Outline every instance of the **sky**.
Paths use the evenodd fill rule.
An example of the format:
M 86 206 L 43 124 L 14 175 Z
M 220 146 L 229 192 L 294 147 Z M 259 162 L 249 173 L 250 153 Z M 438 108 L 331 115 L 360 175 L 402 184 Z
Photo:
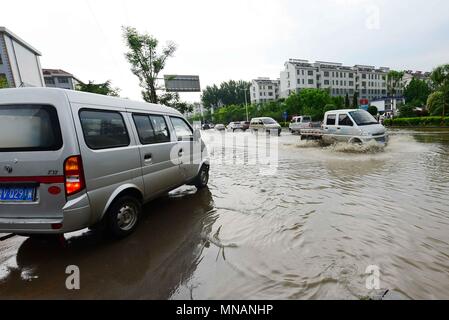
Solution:
M 6 27 L 42 52 L 41 63 L 43 68 L 62 69 L 71 73 L 81 80 L 101 82 L 111 79 L 113 86 L 121 88 L 121 96 L 136 100 L 142 100 L 138 80 L 132 73 L 124 55 L 126 48 L 122 35 L 121 26 L 132 26 L 159 39 L 162 46 L 168 41 L 174 41 L 178 46 L 175 56 L 169 59 L 163 74 L 200 75 L 202 88 L 232 79 L 249 81 L 258 77 L 279 78 L 285 62 L 290 58 L 338 62 L 348 65 L 362 64 L 380 67 L 384 66 L 399 70 L 415 70 L 430 71 L 439 64 L 449 63 L 449 0 L 317 0 L 313 1 L 291 0 L 88 0 L 68 1 L 40 0 L 16 0 L 3 2 L 0 8 L 0 25 Z M 182 99 L 191 102 L 199 101 L 200 93 L 181 94 Z

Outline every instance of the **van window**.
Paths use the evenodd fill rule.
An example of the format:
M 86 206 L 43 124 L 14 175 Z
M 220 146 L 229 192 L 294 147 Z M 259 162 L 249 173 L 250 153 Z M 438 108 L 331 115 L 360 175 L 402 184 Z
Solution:
M 303 117 L 302 122 L 304 123 L 308 123 L 312 121 L 311 117 Z
M 133 115 L 134 122 L 138 133 L 139 139 L 142 144 L 150 144 L 155 143 L 155 135 L 153 127 L 150 121 L 150 120 L 149 116 L 145 115 Z
M 170 117 L 172 123 L 175 130 L 177 136 L 179 141 L 180 140 L 189 139 L 193 137 L 193 132 L 191 128 L 186 122 L 184 119 L 175 117 Z
M 37 151 L 50 151 L 59 150 L 62 146 L 62 137 L 56 109 L 52 106 L 42 105 L 4 105 L 0 107 L 0 152 Z
M 329 114 L 327 117 L 326 124 L 329 125 L 336 125 L 336 115 L 334 114 Z
M 139 139 L 142 144 L 152 144 L 170 142 L 170 137 L 167 125 L 165 120 L 163 116 L 153 115 L 142 115 L 134 114 L 133 117 L 136 127 L 138 133 Z
M 167 124 L 164 117 L 163 116 L 155 115 L 150 115 L 150 119 L 155 133 L 156 142 L 159 143 L 163 143 L 170 142 L 170 135 Z
M 339 117 L 339 125 L 342 126 L 352 126 L 354 125 L 352 121 L 348 115 L 346 114 L 340 114 Z
M 118 112 L 110 111 L 88 110 L 84 109 L 80 111 L 79 115 L 86 144 L 90 148 L 96 150 L 123 147 L 130 145 L 130 140 L 122 115 Z

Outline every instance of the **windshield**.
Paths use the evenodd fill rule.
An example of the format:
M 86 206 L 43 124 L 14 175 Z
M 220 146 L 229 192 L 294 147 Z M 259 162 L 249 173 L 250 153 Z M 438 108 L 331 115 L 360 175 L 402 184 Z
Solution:
M 374 117 L 369 113 L 367 111 L 361 110 L 357 110 L 359 111 L 354 111 L 349 113 L 358 126 L 365 126 L 369 125 L 378 124 L 378 123 Z
M 309 117 L 303 117 L 303 123 L 308 123 L 312 121 L 313 120 Z
M 263 119 L 263 123 L 268 125 L 273 124 L 277 124 L 277 122 L 273 119 L 269 118 L 267 119 Z

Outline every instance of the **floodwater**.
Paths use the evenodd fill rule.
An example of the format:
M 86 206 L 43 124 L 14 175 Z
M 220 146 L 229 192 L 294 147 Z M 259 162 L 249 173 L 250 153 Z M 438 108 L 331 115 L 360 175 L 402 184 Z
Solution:
M 392 131 L 391 143 L 384 149 L 376 146 L 360 147 L 342 144 L 323 148 L 315 143 L 300 142 L 298 137 L 285 133 L 280 137 L 277 172 L 271 176 L 262 175 L 257 164 L 224 162 L 212 164 L 209 189 L 197 192 L 194 187 L 182 187 L 164 198 L 145 206 L 145 215 L 136 233 L 124 240 L 116 242 L 87 231 L 66 235 L 67 245 L 63 247 L 57 243 L 34 240 L 16 236 L 0 242 L 0 298 L 43 299 L 295 299 L 362 299 L 374 294 L 365 284 L 372 274 L 365 273 L 373 268 L 379 271 L 380 290 L 392 290 L 402 299 L 449 299 L 449 131 L 408 131 Z M 66 289 L 66 268 L 75 264 L 80 270 L 80 290 L 70 291 Z M 212 132 L 205 132 L 206 139 L 220 134 Z M 250 135 L 246 133 L 234 133 L 227 136 Z

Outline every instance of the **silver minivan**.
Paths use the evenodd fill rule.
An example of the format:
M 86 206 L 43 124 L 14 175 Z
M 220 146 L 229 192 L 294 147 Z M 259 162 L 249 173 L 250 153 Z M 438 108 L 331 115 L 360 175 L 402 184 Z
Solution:
M 143 204 L 185 184 L 194 185 L 198 188 L 206 188 L 209 177 L 209 162 L 206 149 L 198 130 L 194 130 L 177 110 L 163 106 L 68 90 L 40 88 L 0 89 L 0 233 L 13 233 L 26 235 L 45 234 L 61 234 L 91 227 L 105 226 L 110 233 L 119 238 L 129 235 L 137 226 Z

